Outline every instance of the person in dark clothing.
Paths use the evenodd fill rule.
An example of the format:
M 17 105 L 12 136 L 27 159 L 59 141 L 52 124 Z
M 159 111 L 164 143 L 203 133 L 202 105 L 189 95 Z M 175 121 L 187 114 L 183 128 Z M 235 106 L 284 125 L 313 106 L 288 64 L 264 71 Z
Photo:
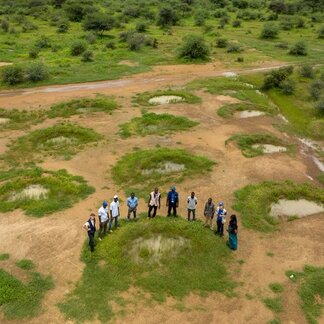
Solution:
M 228 228 L 229 237 L 228 246 L 233 250 L 237 250 L 238 244 L 237 234 L 238 228 L 237 223 L 237 219 L 235 214 L 234 214 L 232 215 L 231 215 Z
M 91 213 L 89 219 L 83 226 L 83 227 L 87 232 L 88 233 L 90 250 L 92 252 L 94 252 L 94 245 L 95 247 L 94 236 L 96 231 L 95 220 L 95 214 L 93 213 Z
M 171 209 L 173 212 L 173 216 L 177 216 L 177 208 L 179 204 L 179 196 L 177 192 L 176 193 L 176 188 L 173 186 L 172 186 L 170 191 L 167 196 L 166 206 L 168 207 L 168 217 L 171 216 Z

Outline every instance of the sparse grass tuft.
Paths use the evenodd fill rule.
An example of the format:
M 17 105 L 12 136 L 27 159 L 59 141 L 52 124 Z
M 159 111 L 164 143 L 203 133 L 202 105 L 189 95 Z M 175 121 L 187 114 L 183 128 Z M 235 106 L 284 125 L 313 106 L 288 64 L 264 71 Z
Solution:
M 281 199 L 295 200 L 303 198 L 311 201 L 315 201 L 324 204 L 324 189 L 311 186 L 310 184 L 297 184 L 291 181 L 275 182 L 268 181 L 258 184 L 249 185 L 235 192 L 235 200 L 233 206 L 233 208 L 241 213 L 242 222 L 245 227 L 264 232 L 270 232 L 276 230 L 280 220 L 269 215 L 271 203 L 274 203 Z
M 164 114 L 146 113 L 141 117 L 137 117 L 133 118 L 130 122 L 120 125 L 120 137 L 125 138 L 135 135 L 145 136 L 148 135 L 157 134 L 162 135 L 172 133 L 178 131 L 183 131 L 193 127 L 199 124 L 198 122 L 192 121 L 185 117 L 180 117 L 165 113 Z
M 53 288 L 53 283 L 51 277 L 44 277 L 37 273 L 30 273 L 30 281 L 26 284 L 23 283 L 10 274 L 0 268 L 0 304 L 5 318 L 9 320 L 35 317 L 40 314 L 42 310 L 41 305 L 41 301 L 47 291 Z
M 275 293 L 282 293 L 283 291 L 283 286 L 279 283 L 276 282 L 274 283 L 269 284 L 269 288 Z
M 16 262 L 16 266 L 22 269 L 26 270 L 30 270 L 35 268 L 35 267 L 34 263 L 30 260 L 26 259 L 22 259 L 22 260 Z
M 324 173 L 321 173 L 317 178 L 320 182 L 320 183 L 324 184 Z
M 282 301 L 280 297 L 275 297 L 277 298 L 267 298 L 263 299 L 263 301 L 266 307 L 267 307 L 276 313 L 280 313 L 281 312 L 283 307 L 282 306 Z
M 196 156 L 184 150 L 163 148 L 155 148 L 157 149 L 141 150 L 125 154 L 112 169 L 113 179 L 127 191 L 136 191 L 138 196 L 146 197 L 149 193 L 156 185 L 163 186 L 167 184 L 178 183 L 184 180 L 185 177 L 201 176 L 205 173 L 211 170 L 215 162 L 211 161 L 205 157 L 201 156 Z M 166 169 L 166 164 L 170 164 L 170 168 Z
M 141 291 L 149 293 L 148 301 L 163 302 L 170 296 L 180 301 L 191 292 L 206 295 L 211 292 L 217 291 L 231 297 L 236 283 L 229 278 L 225 265 L 231 260 L 231 255 L 225 244 L 210 231 L 205 229 L 200 222 L 190 223 L 181 218 L 173 219 L 158 217 L 152 221 L 141 215 L 137 223 L 122 221 L 120 228 L 97 244 L 95 252 L 91 255 L 87 243 L 85 243 L 82 258 L 86 265 L 81 280 L 77 285 L 75 290 L 69 294 L 64 302 L 59 305 L 62 312 L 69 318 L 80 322 L 98 320 L 105 323 L 115 316 L 111 302 L 116 300 L 122 292 L 126 291 L 131 287 L 138 287 Z M 152 262 L 150 253 L 146 253 L 139 263 L 135 262 L 131 252 L 135 240 L 139 238 L 148 239 L 161 235 L 166 238 L 175 238 L 180 237 L 187 240 L 185 245 L 179 247 L 177 254 L 169 253 L 163 254 L 159 263 Z M 127 306 L 122 301 L 118 303 L 127 311 Z M 173 251 L 178 250 L 174 246 Z
M 0 171 L 0 212 L 6 212 L 21 208 L 28 215 L 39 217 L 64 209 L 69 208 L 81 199 L 85 199 L 89 195 L 95 191 L 92 187 L 88 186 L 83 178 L 79 176 L 73 176 L 69 174 L 64 170 L 54 171 L 46 171 L 37 167 L 24 170 L 20 169 L 12 169 L 8 171 Z M 34 185 L 40 186 L 49 191 L 47 195 L 43 195 L 39 200 L 27 196 L 21 195 L 22 191 Z
M 94 99 L 88 98 L 76 99 L 69 101 L 60 103 L 55 105 L 51 107 L 47 114 L 49 118 L 62 117 L 68 118 L 73 115 L 96 112 L 101 112 L 110 113 L 114 110 L 117 109 L 118 105 L 114 99 L 110 97 L 108 97 L 101 95 L 97 95 Z
M 8 253 L 3 253 L 1 254 L 0 255 L 0 261 L 8 260 L 10 256 L 10 254 Z

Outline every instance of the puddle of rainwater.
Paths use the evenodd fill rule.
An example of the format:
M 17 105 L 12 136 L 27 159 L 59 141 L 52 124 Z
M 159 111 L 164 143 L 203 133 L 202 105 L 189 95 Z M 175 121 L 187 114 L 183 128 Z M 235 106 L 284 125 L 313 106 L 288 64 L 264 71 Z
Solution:
M 22 190 L 21 192 L 15 193 L 12 194 L 9 200 L 10 201 L 20 200 L 25 199 L 30 199 L 35 200 L 46 199 L 48 194 L 49 190 L 40 185 L 36 184 L 37 185 L 31 185 Z
M 0 118 L 0 125 L 3 124 L 7 123 L 11 120 L 8 118 Z
M 264 153 L 269 154 L 273 153 L 277 153 L 286 152 L 287 150 L 287 148 L 282 146 L 277 146 L 269 144 L 256 144 L 251 147 L 256 148 L 262 148 L 263 152 Z
M 178 102 L 184 101 L 184 98 L 179 96 L 171 95 L 164 95 L 162 96 L 158 96 L 150 98 L 148 102 L 151 104 L 166 104 Z
M 265 115 L 265 113 L 261 111 L 253 110 L 251 111 L 245 110 L 243 111 L 237 112 L 235 115 L 240 118 L 248 118 L 261 116 Z
M 63 136 L 60 136 L 53 138 L 46 141 L 47 144 L 58 145 L 62 145 L 71 144 L 75 142 L 76 142 L 75 139 L 70 138 Z
M 233 72 L 226 72 L 222 73 L 223 76 L 228 77 L 236 77 L 239 75 L 237 73 Z
M 181 171 L 185 169 L 185 165 L 183 164 L 179 164 L 171 162 L 167 162 L 162 165 L 162 167 L 160 164 L 160 167 L 152 169 L 146 169 L 142 171 L 143 176 L 144 175 L 148 175 L 154 173 L 163 173 L 161 174 L 176 172 Z

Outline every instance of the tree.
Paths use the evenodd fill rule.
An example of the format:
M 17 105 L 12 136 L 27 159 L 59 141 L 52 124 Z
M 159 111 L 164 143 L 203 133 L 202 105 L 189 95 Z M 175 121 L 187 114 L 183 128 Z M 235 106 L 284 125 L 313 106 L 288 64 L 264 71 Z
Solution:
M 284 0 L 274 0 L 270 2 L 269 9 L 273 11 L 273 12 L 277 14 L 281 14 L 286 13 L 287 9 L 287 6 Z
M 263 84 L 262 89 L 267 90 L 271 89 L 272 88 L 280 88 L 281 85 L 283 81 L 284 81 L 291 75 L 293 71 L 293 67 L 291 66 L 286 66 L 288 67 L 284 67 L 274 70 L 273 69 L 270 73 L 266 74 Z
M 317 12 L 316 11 L 320 12 L 324 10 L 324 2 L 321 0 L 302 0 L 302 3 L 306 6 L 312 9 L 313 12 Z
M 84 20 L 82 25 L 84 30 L 88 31 L 92 30 L 99 34 L 103 34 L 105 30 L 106 31 L 111 30 L 115 25 L 115 20 L 112 16 L 106 15 L 102 13 L 93 13 L 88 15 L 87 15 Z
M 91 0 L 67 0 L 63 6 L 66 13 L 70 21 L 80 22 L 84 17 L 86 15 L 95 11 L 95 9 Z
M 178 21 L 178 16 L 176 11 L 169 7 L 163 7 L 165 8 L 161 8 L 158 14 L 158 25 L 164 28 L 165 27 L 171 26 L 175 25 Z
M 181 57 L 193 59 L 205 59 L 208 57 L 209 53 L 209 49 L 204 40 L 202 36 L 196 35 L 188 35 L 183 39 L 183 43 L 180 49 L 179 57 L 180 56 Z

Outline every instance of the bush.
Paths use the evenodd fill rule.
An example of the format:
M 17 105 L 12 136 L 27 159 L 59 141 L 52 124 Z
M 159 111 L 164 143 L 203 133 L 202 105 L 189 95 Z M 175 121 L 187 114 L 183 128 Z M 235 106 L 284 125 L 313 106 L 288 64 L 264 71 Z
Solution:
M 228 42 L 226 38 L 218 38 L 216 41 L 216 46 L 219 48 L 226 48 L 228 44 Z
M 153 48 L 157 48 L 158 46 L 158 40 L 156 38 L 146 37 L 144 41 L 145 45 L 148 46 L 152 47 Z
M 288 49 L 289 47 L 287 43 L 286 42 L 282 42 L 280 43 L 279 43 L 275 45 L 277 48 L 284 49 Z
M 29 66 L 26 70 L 26 80 L 32 82 L 36 82 L 44 80 L 48 78 L 49 76 L 48 70 L 46 66 L 43 63 L 39 62 Z
M 147 29 L 147 24 L 145 22 L 139 21 L 141 22 L 137 22 L 136 26 L 136 30 L 138 33 L 142 33 L 146 31 Z
M 297 17 L 296 21 L 295 23 L 297 28 L 304 28 L 305 26 L 305 20 L 301 17 Z
M 82 58 L 81 60 L 84 62 L 89 62 L 93 61 L 94 57 L 94 55 L 92 51 L 88 50 L 87 49 L 84 53 L 83 51 Z
M 1 75 L 2 82 L 8 85 L 15 85 L 20 83 L 24 81 L 24 72 L 21 66 L 15 65 L 10 65 L 3 68 Z
M 324 25 L 322 26 L 321 26 L 318 33 L 318 37 L 322 39 L 324 38 Z
M 313 100 L 319 100 L 324 89 L 324 81 L 320 79 L 313 81 L 310 86 L 309 93 L 310 91 L 310 95 Z
M 311 79 L 315 77 L 315 74 L 313 69 L 312 66 L 308 65 L 304 65 L 300 67 L 299 72 L 300 76 L 307 78 L 310 78 Z
M 50 48 L 51 46 L 51 42 L 50 40 L 47 36 L 43 35 L 37 40 L 36 39 L 35 46 L 36 47 L 40 49 L 45 48 Z
M 183 43 L 180 49 L 179 57 L 180 56 L 181 57 L 193 59 L 205 59 L 208 57 L 209 53 L 209 49 L 204 40 L 202 36 L 196 35 L 188 35 L 183 39 Z
M 299 41 L 293 45 L 289 52 L 289 54 L 299 56 L 306 56 L 307 54 L 307 49 L 306 45 L 303 41 Z
M 86 36 L 86 39 L 89 44 L 94 44 L 96 42 L 97 38 L 97 37 L 96 35 L 92 33 L 88 33 Z
M 65 33 L 69 30 L 70 26 L 68 21 L 64 20 L 60 21 L 57 25 L 57 32 L 60 33 Z
M 37 58 L 40 51 L 39 48 L 36 47 L 32 48 L 29 52 L 29 57 L 33 59 L 36 59 Z
M 286 16 L 280 23 L 280 27 L 284 30 L 291 30 L 294 26 L 293 22 L 292 20 L 287 18 Z
M 68 18 L 70 21 L 79 22 L 85 17 L 85 15 L 95 12 L 96 10 L 95 6 L 91 5 L 91 1 L 85 0 L 67 0 L 64 5 L 64 9 L 66 13 Z
M 293 67 L 291 66 L 287 66 L 289 67 L 283 67 L 276 70 L 272 70 L 270 73 L 266 74 L 263 84 L 262 89 L 267 90 L 271 89 L 272 88 L 280 87 L 281 83 L 287 79 L 292 73 L 293 71 Z
M 5 18 L 4 17 L 1 21 L 0 25 L 1 29 L 5 32 L 8 32 L 10 27 L 9 21 Z
M 116 45 L 114 41 L 108 41 L 106 44 L 106 48 L 111 49 L 115 49 L 116 47 Z
M 261 38 L 268 39 L 272 39 L 277 37 L 279 32 L 278 27 L 276 24 L 269 22 L 268 22 L 264 24 L 261 34 Z
M 323 98 L 317 102 L 315 106 L 315 107 L 322 115 L 324 112 L 324 100 Z
M 280 83 L 280 87 L 283 93 L 287 95 L 290 95 L 294 93 L 295 89 L 295 83 L 294 81 L 290 79 L 286 79 Z
M 239 20 L 235 20 L 234 22 L 233 20 L 232 27 L 236 28 L 241 27 L 241 21 Z
M 165 8 L 161 8 L 158 14 L 158 25 L 162 27 L 166 27 L 175 25 L 178 21 L 179 19 L 176 11 L 170 7 L 163 7 Z
M 239 44 L 234 43 L 230 43 L 229 45 L 228 43 L 227 52 L 230 53 L 238 53 L 242 51 L 243 50 Z
M 76 40 L 71 46 L 71 55 L 73 56 L 77 56 L 81 54 L 86 50 L 87 46 L 85 42 L 80 40 Z
M 105 30 L 106 31 L 111 30 L 115 25 L 115 18 L 112 16 L 107 15 L 102 13 L 92 13 L 88 15 L 87 15 L 84 20 L 82 25 L 84 30 L 89 31 L 95 31 L 96 33 L 103 34 Z
M 140 33 L 134 33 L 130 35 L 129 35 L 127 39 L 128 48 L 133 51 L 137 51 L 140 50 L 140 49 L 144 43 L 145 39 L 144 35 Z

